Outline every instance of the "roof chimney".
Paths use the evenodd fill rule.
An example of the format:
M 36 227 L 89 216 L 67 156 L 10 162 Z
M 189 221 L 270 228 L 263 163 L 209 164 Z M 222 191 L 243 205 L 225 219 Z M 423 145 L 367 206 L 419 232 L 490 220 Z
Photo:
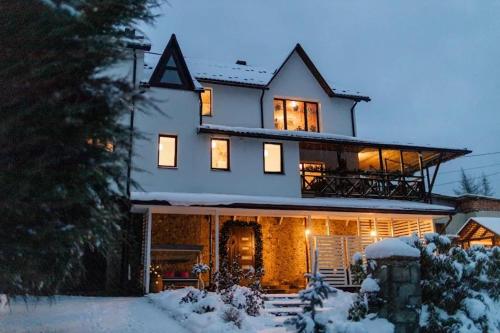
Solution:
M 244 60 L 237 60 L 236 63 L 238 65 L 242 65 L 246 66 L 247 64 L 248 63 Z

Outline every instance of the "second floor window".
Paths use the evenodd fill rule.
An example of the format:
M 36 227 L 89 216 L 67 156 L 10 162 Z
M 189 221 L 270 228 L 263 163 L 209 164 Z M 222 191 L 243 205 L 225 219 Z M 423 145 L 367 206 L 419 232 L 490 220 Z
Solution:
M 211 139 L 211 168 L 214 170 L 230 170 L 230 160 L 229 139 Z
M 283 151 L 281 143 L 264 143 L 264 173 L 283 173 L 283 168 L 282 153 Z
M 212 116 L 212 89 L 210 88 L 204 88 L 204 90 L 201 94 L 202 111 L 201 109 L 201 111 L 203 116 Z
M 173 135 L 159 135 L 158 154 L 158 166 L 168 168 L 177 168 L 177 136 Z
M 274 125 L 276 129 L 283 130 L 304 131 L 319 132 L 318 107 L 318 103 L 283 99 L 274 99 Z

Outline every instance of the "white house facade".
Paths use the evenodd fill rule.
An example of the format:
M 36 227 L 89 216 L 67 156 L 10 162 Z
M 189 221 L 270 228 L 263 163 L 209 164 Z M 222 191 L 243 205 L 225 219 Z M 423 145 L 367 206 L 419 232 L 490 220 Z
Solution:
M 131 189 L 132 213 L 142 228 L 142 237 L 140 278 L 145 292 L 157 291 L 172 285 L 179 286 L 195 282 L 189 267 L 199 260 L 211 266 L 204 279 L 211 283 L 214 273 L 227 263 L 237 263 L 244 269 L 264 269 L 263 284 L 270 291 L 289 292 L 305 286 L 304 274 L 309 270 L 311 251 L 317 248 L 320 254 L 320 269 L 331 284 L 342 287 L 354 285 L 350 272 L 350 258 L 356 252 L 362 252 L 367 245 L 386 237 L 416 234 L 420 236 L 434 230 L 433 218 L 453 214 L 453 208 L 432 204 L 430 195 L 440 164 L 469 152 L 468 150 L 403 144 L 361 139 L 356 132 L 355 109 L 357 104 L 369 102 L 370 98 L 361 94 L 335 89 L 318 70 L 303 48 L 298 43 L 275 71 L 251 66 L 244 61 L 223 65 L 186 58 L 173 34 L 162 55 L 136 50 L 135 76 L 140 79 L 145 98 L 156 106 L 145 112 L 135 112 L 129 123 L 142 137 L 134 140 L 130 176 L 139 186 Z

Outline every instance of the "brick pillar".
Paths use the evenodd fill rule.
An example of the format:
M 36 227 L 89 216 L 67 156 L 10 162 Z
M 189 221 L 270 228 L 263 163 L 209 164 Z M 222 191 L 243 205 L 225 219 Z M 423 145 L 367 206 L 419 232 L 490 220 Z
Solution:
M 421 307 L 421 288 L 420 283 L 421 279 L 419 258 L 393 256 L 386 258 L 376 258 L 377 266 L 372 276 L 377 279 L 380 287 L 380 297 L 385 301 L 379 310 L 379 315 L 387 319 L 394 324 L 396 333 L 419 333 L 419 311 Z

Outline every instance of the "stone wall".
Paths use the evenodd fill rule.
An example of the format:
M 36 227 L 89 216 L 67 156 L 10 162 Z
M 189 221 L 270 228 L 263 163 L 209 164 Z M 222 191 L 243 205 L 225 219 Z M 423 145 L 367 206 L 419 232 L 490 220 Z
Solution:
M 389 257 L 391 258 L 376 259 L 377 265 L 373 275 L 377 280 L 380 287 L 380 296 L 385 302 L 378 310 L 380 316 L 387 319 L 395 325 L 395 332 L 400 333 L 415 333 L 419 332 L 419 311 L 421 307 L 421 290 L 420 283 L 421 279 L 419 258 L 397 257 Z

